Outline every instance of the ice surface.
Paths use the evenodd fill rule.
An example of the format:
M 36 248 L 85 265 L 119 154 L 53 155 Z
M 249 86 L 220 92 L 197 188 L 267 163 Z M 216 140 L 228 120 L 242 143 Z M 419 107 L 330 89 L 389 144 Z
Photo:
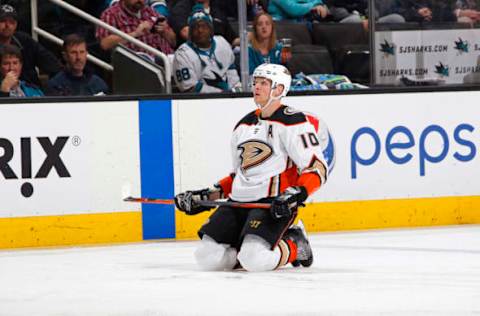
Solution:
M 0 251 L 0 316 L 31 315 L 240 315 L 480 315 L 480 225 L 431 228 L 314 234 L 310 236 L 315 258 L 313 266 L 309 268 L 285 268 L 267 273 L 231 272 L 201 272 L 195 264 L 192 254 L 198 242 L 165 241 L 113 246 L 33 250 Z

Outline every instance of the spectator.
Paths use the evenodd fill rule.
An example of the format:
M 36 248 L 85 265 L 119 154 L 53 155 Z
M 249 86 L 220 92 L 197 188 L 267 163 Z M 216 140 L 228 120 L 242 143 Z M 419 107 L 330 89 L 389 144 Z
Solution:
M 253 19 L 253 30 L 251 36 L 250 44 L 248 48 L 249 58 L 249 74 L 252 75 L 255 68 L 264 63 L 282 64 L 281 55 L 282 45 L 276 41 L 276 37 L 275 24 L 271 16 L 266 13 L 260 13 Z
M 238 46 L 240 42 L 237 32 L 231 26 L 227 18 L 227 7 L 228 1 L 222 0 L 176 0 L 174 4 L 172 5 L 171 10 L 170 22 L 175 31 L 182 40 L 187 40 L 189 33 L 188 24 L 187 20 L 190 13 L 194 10 L 194 6 L 197 5 L 203 7 L 203 10 L 213 18 L 213 27 L 215 34 L 224 37 L 232 46 Z
M 234 59 L 234 55 L 230 45 L 222 36 L 213 36 L 213 22 L 211 16 L 202 10 L 192 12 L 188 20 L 189 30 L 189 40 L 178 48 L 175 54 L 173 64 L 173 72 L 175 81 L 179 90 L 183 92 L 198 92 L 202 93 L 230 91 L 236 89 L 239 85 L 239 77 L 235 68 Z
M 0 48 L 3 46 L 8 44 L 16 46 L 20 49 L 22 56 L 22 70 L 20 78 L 25 81 L 33 84 L 37 86 L 42 86 L 35 67 L 51 76 L 61 70 L 61 65 L 58 59 L 50 52 L 32 38 L 32 37 L 25 33 L 17 31 L 17 14 L 15 9 L 9 5 L 0 5 Z
M 455 13 L 457 17 L 458 22 L 471 24 L 477 23 L 480 19 L 480 4 L 478 4 L 476 0 L 457 0 L 455 8 L 456 8 Z
M 22 58 L 22 53 L 19 48 L 13 45 L 5 44 L 0 50 L 0 70 L 2 77 L 0 88 L 0 97 L 30 97 L 43 96 L 43 92 L 36 86 L 20 79 L 23 63 Z
M 400 12 L 398 3 L 394 0 L 375 0 L 377 23 L 405 23 L 405 18 L 398 12 Z
M 169 14 L 169 11 L 166 0 L 146 0 L 146 4 L 156 11 L 158 14 L 168 18 Z M 105 3 L 106 7 L 114 5 L 114 4 L 119 2 L 121 0 L 106 0 Z
M 174 32 L 170 27 L 165 17 L 160 15 L 150 7 L 145 5 L 145 0 L 122 0 L 114 4 L 103 12 L 101 16 L 101 20 L 127 34 L 142 41 L 166 54 L 172 54 L 176 45 L 176 36 Z M 104 28 L 98 27 L 96 35 L 100 42 L 100 46 L 105 50 L 110 50 L 119 44 L 123 44 L 134 51 L 146 53 L 152 56 L 152 54 L 137 46 L 124 40 L 119 36 L 111 33 Z
M 437 1 L 435 0 L 400 0 L 401 11 L 400 12 L 407 22 L 451 22 L 456 21 L 456 17 L 454 13 L 454 4 L 452 0 Z
M 62 54 L 66 64 L 66 69 L 58 73 L 56 76 L 49 80 L 47 94 L 52 95 L 70 96 L 89 95 L 102 95 L 108 93 L 108 88 L 105 82 L 91 71 L 88 67 L 86 68 L 88 50 L 87 49 L 86 40 L 82 37 L 76 34 L 71 34 L 66 37 L 64 41 Z
M 341 23 L 361 23 L 366 15 L 366 11 L 368 6 L 367 0 L 327 0 L 328 12 L 328 19 Z
M 328 9 L 327 17 L 323 19 L 316 14 L 313 14 L 313 19 L 319 21 L 332 21 L 342 23 L 363 23 L 366 29 L 368 25 L 368 0 L 328 0 L 326 1 Z M 393 0 L 381 0 L 383 1 L 375 0 L 376 10 L 377 23 L 404 23 L 405 19 L 395 11 L 395 3 L 392 3 Z
M 261 13 L 267 13 L 268 5 L 269 0 L 246 0 L 247 8 L 247 17 L 248 21 L 253 21 L 255 16 Z M 226 4 L 226 9 L 227 17 L 234 20 L 238 20 L 238 9 L 237 0 L 225 0 Z
M 328 11 L 327 7 L 322 0 L 270 0 L 268 7 L 268 11 L 272 16 L 274 20 L 297 20 L 301 21 L 308 15 L 312 13 L 323 19 L 327 17 Z

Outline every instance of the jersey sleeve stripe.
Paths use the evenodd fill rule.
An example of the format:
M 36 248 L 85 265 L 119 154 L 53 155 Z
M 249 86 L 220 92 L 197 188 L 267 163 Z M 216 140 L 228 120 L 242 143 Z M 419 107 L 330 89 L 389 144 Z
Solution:
M 315 132 L 318 132 L 319 126 L 319 120 L 315 117 L 311 115 L 307 115 L 307 118 L 310 123 L 314 126 Z

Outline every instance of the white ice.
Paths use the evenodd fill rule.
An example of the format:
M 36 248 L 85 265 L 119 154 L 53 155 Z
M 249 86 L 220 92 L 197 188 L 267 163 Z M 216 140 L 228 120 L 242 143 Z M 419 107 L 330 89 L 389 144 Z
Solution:
M 228 272 L 201 272 L 194 263 L 193 252 L 198 242 L 164 241 L 112 246 L 33 250 L 0 251 L 0 316 L 29 315 L 254 315 L 480 315 L 480 225 L 433 228 L 328 233 L 314 234 L 310 236 L 315 258 L 313 266 L 309 268 L 285 268 L 268 273 Z

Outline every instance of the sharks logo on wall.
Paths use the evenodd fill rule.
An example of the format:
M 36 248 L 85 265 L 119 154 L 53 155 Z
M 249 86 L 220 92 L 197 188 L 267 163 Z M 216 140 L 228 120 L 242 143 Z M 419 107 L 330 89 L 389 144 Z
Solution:
M 454 48 L 459 54 L 468 53 L 469 49 L 469 45 L 468 41 L 464 40 L 466 41 L 462 40 L 459 36 L 458 41 L 454 41 L 455 46 L 454 47 Z
M 383 53 L 384 55 L 384 57 L 388 57 L 391 55 L 395 55 L 395 46 L 393 43 L 389 43 L 385 38 L 384 43 L 380 43 L 380 47 L 379 51 Z
M 435 73 L 439 74 L 442 77 L 448 77 L 449 75 L 449 69 L 448 65 L 445 65 L 441 62 L 440 62 L 436 65 L 435 66 Z

